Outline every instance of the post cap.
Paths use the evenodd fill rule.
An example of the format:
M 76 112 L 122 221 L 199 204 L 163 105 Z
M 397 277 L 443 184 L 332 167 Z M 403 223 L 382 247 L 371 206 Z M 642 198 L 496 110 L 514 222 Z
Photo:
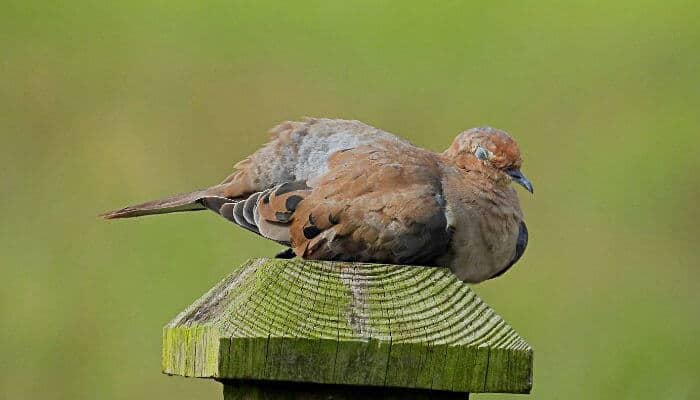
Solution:
M 446 268 L 294 260 L 252 259 L 245 263 L 165 326 L 163 334 L 163 373 L 206 378 L 395 387 L 461 392 L 495 392 L 528 393 L 532 385 L 532 349 L 509 325 Z

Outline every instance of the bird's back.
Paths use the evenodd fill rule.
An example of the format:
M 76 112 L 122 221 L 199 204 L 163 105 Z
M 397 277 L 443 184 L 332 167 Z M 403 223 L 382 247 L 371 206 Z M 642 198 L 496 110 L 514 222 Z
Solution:
M 263 147 L 236 165 L 237 170 L 222 183 L 227 186 L 224 193 L 228 197 L 235 198 L 266 189 L 288 182 L 295 181 L 311 182 L 328 172 L 328 159 L 337 152 L 368 145 L 378 147 L 399 149 L 404 146 L 410 146 L 409 142 L 397 136 L 366 124 L 359 121 L 321 118 L 307 118 L 304 122 L 289 121 L 279 124 L 271 130 L 271 140 Z

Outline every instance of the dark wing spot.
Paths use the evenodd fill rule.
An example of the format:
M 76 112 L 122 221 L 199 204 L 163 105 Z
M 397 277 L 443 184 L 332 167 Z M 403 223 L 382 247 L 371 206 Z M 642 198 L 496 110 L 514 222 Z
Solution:
M 300 190 L 307 189 L 308 187 L 305 182 L 301 181 L 294 181 L 292 182 L 286 182 L 280 185 L 276 188 L 274 193 L 276 197 L 296 190 Z
M 286 199 L 285 205 L 286 209 L 291 212 L 295 211 L 298 205 L 303 199 L 301 196 L 297 195 L 293 195 Z
M 264 196 L 262 200 L 263 204 L 269 204 L 270 199 L 270 195 L 269 190 Z
M 317 236 L 321 233 L 321 231 L 318 227 L 311 225 L 313 226 L 308 226 L 303 229 L 303 233 L 305 238 L 308 239 L 312 239 Z
M 290 221 L 292 214 L 291 212 L 276 212 L 275 215 L 276 220 L 279 222 L 283 223 L 287 223 Z
M 339 223 L 339 218 L 336 216 L 332 214 L 329 214 L 328 220 L 331 225 L 335 225 Z

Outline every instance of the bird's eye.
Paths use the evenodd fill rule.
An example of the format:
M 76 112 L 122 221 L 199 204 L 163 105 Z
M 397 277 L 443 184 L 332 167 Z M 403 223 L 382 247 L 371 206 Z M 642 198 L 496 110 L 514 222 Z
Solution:
M 477 158 L 481 160 L 487 160 L 489 157 L 489 152 L 485 149 L 482 147 L 477 147 L 477 148 L 474 153 Z

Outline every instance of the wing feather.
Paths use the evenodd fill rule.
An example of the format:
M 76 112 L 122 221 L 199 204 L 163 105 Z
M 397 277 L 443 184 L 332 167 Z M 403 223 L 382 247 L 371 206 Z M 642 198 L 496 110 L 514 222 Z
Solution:
M 293 187 L 300 182 L 306 185 L 328 172 L 328 160 L 337 152 L 368 145 L 377 147 L 398 146 L 410 146 L 410 143 L 394 135 L 358 121 L 320 118 L 309 118 L 302 122 L 289 121 L 281 123 L 271 130 L 271 139 L 267 144 L 244 160 L 236 164 L 236 171 L 227 177 L 221 185 L 224 187 L 224 196 L 230 198 L 245 198 L 253 193 L 286 184 Z M 290 190 L 287 186 L 281 190 Z
M 336 154 L 331 161 L 330 171 L 323 176 L 314 189 L 297 207 L 291 229 L 291 242 L 297 255 L 314 259 L 372 262 L 377 261 L 404 264 L 430 264 L 440 255 L 446 252 L 452 233 L 448 226 L 442 197 L 439 167 L 435 158 L 429 153 L 402 148 L 398 151 L 389 151 L 366 146 Z
M 391 188 L 389 192 L 382 192 L 382 185 L 392 182 L 392 178 L 397 172 L 396 162 L 406 154 L 406 149 L 415 149 L 406 141 L 391 134 L 357 121 L 329 119 L 308 119 L 302 122 L 285 122 L 273 128 L 270 142 L 235 166 L 236 170 L 221 183 L 212 197 L 205 192 L 196 202 L 238 225 L 279 243 L 290 244 L 293 240 L 293 226 L 300 226 L 299 235 L 305 241 L 295 248 L 296 254 L 306 254 L 318 259 L 326 254 L 328 259 L 348 258 L 365 259 L 385 241 L 394 241 L 391 245 L 396 259 L 417 259 L 408 248 L 413 243 L 422 244 L 421 240 L 406 235 L 420 234 L 422 228 L 403 218 L 396 227 L 381 220 L 380 215 L 402 214 L 398 205 L 392 205 L 386 212 L 381 211 L 383 202 L 391 202 L 391 197 L 383 199 L 381 195 L 404 190 L 407 196 L 420 195 L 412 189 Z M 389 156 L 393 167 L 381 162 L 369 167 L 380 167 L 381 173 L 363 170 L 374 150 Z M 305 206 L 308 197 L 317 191 L 313 204 Z M 366 221 L 372 226 L 363 228 L 363 213 L 370 213 Z M 340 180 L 334 183 L 326 177 L 340 175 Z M 368 181 L 362 180 L 368 172 L 372 178 Z M 352 255 L 341 255 L 346 249 Z

